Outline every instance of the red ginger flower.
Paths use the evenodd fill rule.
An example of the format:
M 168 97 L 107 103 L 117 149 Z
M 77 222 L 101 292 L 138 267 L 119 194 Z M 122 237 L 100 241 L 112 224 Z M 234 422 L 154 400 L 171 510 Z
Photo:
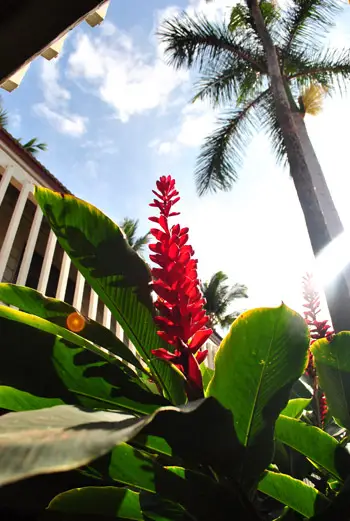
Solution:
M 335 334 L 327 320 L 319 321 L 317 316 L 320 312 L 320 297 L 314 286 L 313 276 L 311 274 L 307 273 L 303 280 L 303 296 L 305 300 L 305 304 L 303 306 L 307 309 L 304 313 L 305 320 L 309 328 L 311 340 L 309 345 L 312 345 L 317 339 L 325 338 L 330 341 Z M 319 400 L 320 419 L 323 426 L 328 409 L 325 395 L 321 393 Z M 317 377 L 313 356 L 309 348 L 309 355 L 308 364 L 306 370 L 306 374 L 315 380 Z
M 180 213 L 172 211 L 174 205 L 181 199 L 175 187 L 175 180 L 168 176 L 162 176 L 156 183 L 158 191 L 152 191 L 157 198 L 149 205 L 158 209 L 161 216 L 148 218 L 161 227 L 149 230 L 157 241 L 149 245 L 151 252 L 150 259 L 159 266 L 152 269 L 153 289 L 158 297 L 154 305 L 159 313 L 154 319 L 159 328 L 158 335 L 169 344 L 173 346 L 173 350 L 169 351 L 163 348 L 153 350 L 152 353 L 159 358 L 172 363 L 185 375 L 187 382 L 187 393 L 189 398 L 193 399 L 203 395 L 202 379 L 199 364 L 204 361 L 208 352 L 199 350 L 211 335 L 213 331 L 205 326 L 209 320 L 203 308 L 205 301 L 201 294 L 197 272 L 197 260 L 193 259 L 194 251 L 188 243 L 188 228 L 181 228 L 179 223 L 169 227 L 169 217 L 176 216 Z

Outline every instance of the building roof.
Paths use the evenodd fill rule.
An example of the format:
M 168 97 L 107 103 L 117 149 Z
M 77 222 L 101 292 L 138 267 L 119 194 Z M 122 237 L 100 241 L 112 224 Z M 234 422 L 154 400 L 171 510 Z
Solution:
M 67 32 L 104 4 L 107 0 L 1 0 L 0 35 L 0 84 L 6 81 L 21 68 L 29 63 L 49 45 Z
M 39 178 L 43 179 L 48 186 L 54 190 L 68 194 L 72 193 L 38 160 L 37 160 L 35 156 L 29 152 L 7 131 L 2 127 L 0 127 L 0 142 L 3 143 L 19 158 L 32 170 L 37 174 Z

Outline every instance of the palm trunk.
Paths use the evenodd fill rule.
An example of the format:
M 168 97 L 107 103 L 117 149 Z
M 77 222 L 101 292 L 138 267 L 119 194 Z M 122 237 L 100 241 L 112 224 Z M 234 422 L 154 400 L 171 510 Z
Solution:
M 247 0 L 251 15 L 265 51 L 270 82 L 275 105 L 277 119 L 281 129 L 286 147 L 291 174 L 304 215 L 313 251 L 316 256 L 338 235 L 344 230 L 333 202 L 320 166 L 312 146 L 303 120 L 298 112 L 293 111 L 284 82 L 276 50 L 261 13 L 258 0 Z M 350 268 L 347 268 L 334 279 L 331 285 L 324 288 L 331 317 L 335 331 L 350 330 L 350 284 L 348 284 Z
M 334 239 L 344 231 L 343 226 L 324 177 L 324 175 L 308 134 L 303 118 L 299 112 L 293 112 L 293 116 L 295 124 L 301 143 L 304 153 L 304 157 L 311 175 L 313 185 L 323 214 L 331 239 Z

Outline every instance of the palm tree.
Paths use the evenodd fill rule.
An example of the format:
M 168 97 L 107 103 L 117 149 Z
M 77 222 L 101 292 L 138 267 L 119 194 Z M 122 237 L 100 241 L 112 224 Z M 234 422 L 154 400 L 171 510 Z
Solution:
M 40 151 L 47 151 L 48 147 L 47 144 L 39 141 L 38 138 L 35 137 L 26 142 L 27 143 L 22 144 L 22 137 L 17 140 L 22 146 L 26 150 L 33 155 L 36 155 Z M 7 111 L 3 108 L 2 104 L 2 100 L 0 97 L 0 127 L 6 128 L 8 126 L 9 120 Z
M 239 312 L 235 312 L 227 313 L 230 306 L 236 299 L 248 297 L 247 292 L 247 287 L 241 284 L 234 284 L 231 288 L 227 283 L 228 278 L 226 274 L 219 270 L 218 272 L 214 273 L 210 280 L 202 285 L 202 289 L 203 295 L 206 300 L 205 308 L 211 320 L 211 324 L 214 328 L 217 324 L 223 328 L 229 327 L 239 314 Z
M 214 133 L 206 138 L 199 155 L 195 175 L 198 192 L 202 195 L 209 190 L 229 190 L 236 180 L 247 143 L 253 131 L 264 130 L 269 137 L 278 162 L 284 164 L 289 163 L 290 171 L 304 215 L 314 254 L 320 253 L 343 229 L 305 126 L 304 115 L 308 108 L 307 91 L 312 85 L 331 93 L 336 87 L 345 88 L 350 78 L 350 49 L 332 49 L 323 45 L 325 37 L 334 24 L 335 17 L 340 8 L 336 0 L 291 0 L 284 9 L 276 6 L 276 2 L 246 0 L 232 8 L 230 24 L 210 21 L 203 16 L 191 17 L 185 13 L 165 21 L 159 32 L 170 64 L 177 68 L 196 68 L 199 74 L 194 99 L 207 100 L 215 107 L 222 106 L 224 110 Z M 350 329 L 350 285 L 344 271 L 330 287 L 325 288 L 328 305 L 334 326 L 337 331 Z
M 0 99 L 0 127 L 6 127 L 8 123 L 8 115 L 6 111 L 1 105 L 1 97 Z
M 23 148 L 33 155 L 35 155 L 40 151 L 47 151 L 48 146 L 46 145 L 48 144 L 39 141 L 38 138 L 34 137 L 27 142 L 23 144 L 22 143 L 22 138 L 19 138 L 18 141 L 21 145 L 22 144 Z
M 149 242 L 150 233 L 149 232 L 143 236 L 136 237 L 136 234 L 139 222 L 137 219 L 133 219 L 125 217 L 120 225 L 126 237 L 129 244 L 136 252 L 141 253 L 144 248 Z

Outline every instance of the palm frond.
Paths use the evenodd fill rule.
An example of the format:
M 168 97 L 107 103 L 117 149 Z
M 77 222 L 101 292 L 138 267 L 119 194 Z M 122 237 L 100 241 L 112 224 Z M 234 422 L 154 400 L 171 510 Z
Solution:
M 261 123 L 262 129 L 270 139 L 271 145 L 276 158 L 277 164 L 284 166 L 287 164 L 287 151 L 281 129 L 276 116 L 274 101 L 270 89 L 263 98 L 258 107 L 258 117 Z
M 235 312 L 228 314 L 221 318 L 218 322 L 220 326 L 224 329 L 225 329 L 231 326 L 232 324 L 238 317 L 241 313 L 239 311 L 235 311 Z
M 243 107 L 228 111 L 217 121 L 219 125 L 212 135 L 208 136 L 202 146 L 197 162 L 195 174 L 196 184 L 199 195 L 202 195 L 208 191 L 216 192 L 218 190 L 229 190 L 237 178 L 237 168 L 241 165 L 245 150 L 251 135 L 253 123 L 257 127 L 259 123 L 254 117 L 254 109 L 261 101 L 268 91 L 264 90 L 260 95 L 246 103 Z
M 197 92 L 192 101 L 201 100 L 208 100 L 214 107 L 228 103 L 231 103 L 233 98 L 237 97 L 237 104 L 243 103 L 248 97 L 252 96 L 257 86 L 261 84 L 261 74 L 247 66 L 244 62 L 236 63 L 234 59 L 230 58 L 221 61 L 214 66 L 210 64 L 204 69 L 194 87 Z
M 247 295 L 248 290 L 247 286 L 237 283 L 232 286 L 228 295 L 228 299 L 231 301 L 236 300 L 234 299 L 248 298 L 248 293 Z
M 229 28 L 231 32 L 243 29 L 248 30 L 252 30 L 257 38 L 259 39 L 256 30 L 255 24 L 251 16 L 250 11 L 246 4 L 238 3 L 232 7 L 230 18 Z M 273 26 L 280 17 L 280 10 L 278 4 L 274 1 L 263 0 L 259 3 L 262 16 L 266 25 L 270 31 L 273 30 Z
M 341 8 L 341 3 L 337 0 L 293 0 L 288 6 L 282 18 L 285 34 L 283 50 L 286 57 L 291 49 L 296 49 L 303 47 L 309 43 L 315 45 L 315 41 L 320 40 L 325 37 L 334 25 L 336 16 Z
M 323 52 L 315 51 L 309 48 L 299 53 L 291 53 L 285 65 L 287 76 L 289 82 L 294 82 L 301 88 L 316 83 L 328 89 L 328 90 L 337 87 L 341 93 L 345 90 L 350 79 L 350 49 L 327 49 Z
M 206 301 L 205 308 L 210 318 L 213 325 L 220 324 L 221 327 L 225 327 L 231 324 L 238 314 L 239 312 L 227 313 L 229 306 L 238 298 L 246 297 L 247 287 L 238 283 L 231 287 L 227 283 L 228 277 L 224 272 L 220 271 L 213 274 L 209 281 L 202 285 L 203 294 Z
M 136 238 L 136 234 L 139 223 L 139 219 L 134 219 L 127 217 L 125 217 L 119 226 L 122 229 L 129 244 L 136 252 L 140 253 L 147 244 L 149 243 L 150 233 L 144 235 Z
M 241 3 L 237 3 L 237 4 L 233 6 L 230 15 L 229 30 L 234 33 L 237 29 L 245 28 L 250 25 L 250 14 L 247 6 Z
M 8 114 L 6 110 L 0 106 L 0 127 L 4 127 L 5 128 L 8 124 Z
M 22 139 L 20 138 L 19 137 L 18 142 L 22 144 L 23 148 L 33 155 L 37 154 L 39 150 L 43 151 L 47 151 L 48 147 L 47 144 L 39 141 L 38 138 L 34 137 L 27 142 L 23 144 L 22 143 Z
M 255 39 L 243 38 L 230 32 L 226 24 L 213 23 L 203 16 L 190 17 L 185 13 L 165 21 L 157 33 L 165 47 L 165 55 L 168 59 L 169 64 L 178 69 L 182 67 L 191 68 L 196 66 L 200 71 L 209 64 L 215 65 L 219 59 L 230 57 L 246 62 L 257 71 L 263 72 L 266 70 L 264 56 L 261 47 L 257 43 Z
M 148 233 L 144 235 L 137 238 L 134 243 L 133 245 L 133 249 L 137 252 L 141 252 L 144 248 L 149 242 L 150 238 L 150 233 Z

